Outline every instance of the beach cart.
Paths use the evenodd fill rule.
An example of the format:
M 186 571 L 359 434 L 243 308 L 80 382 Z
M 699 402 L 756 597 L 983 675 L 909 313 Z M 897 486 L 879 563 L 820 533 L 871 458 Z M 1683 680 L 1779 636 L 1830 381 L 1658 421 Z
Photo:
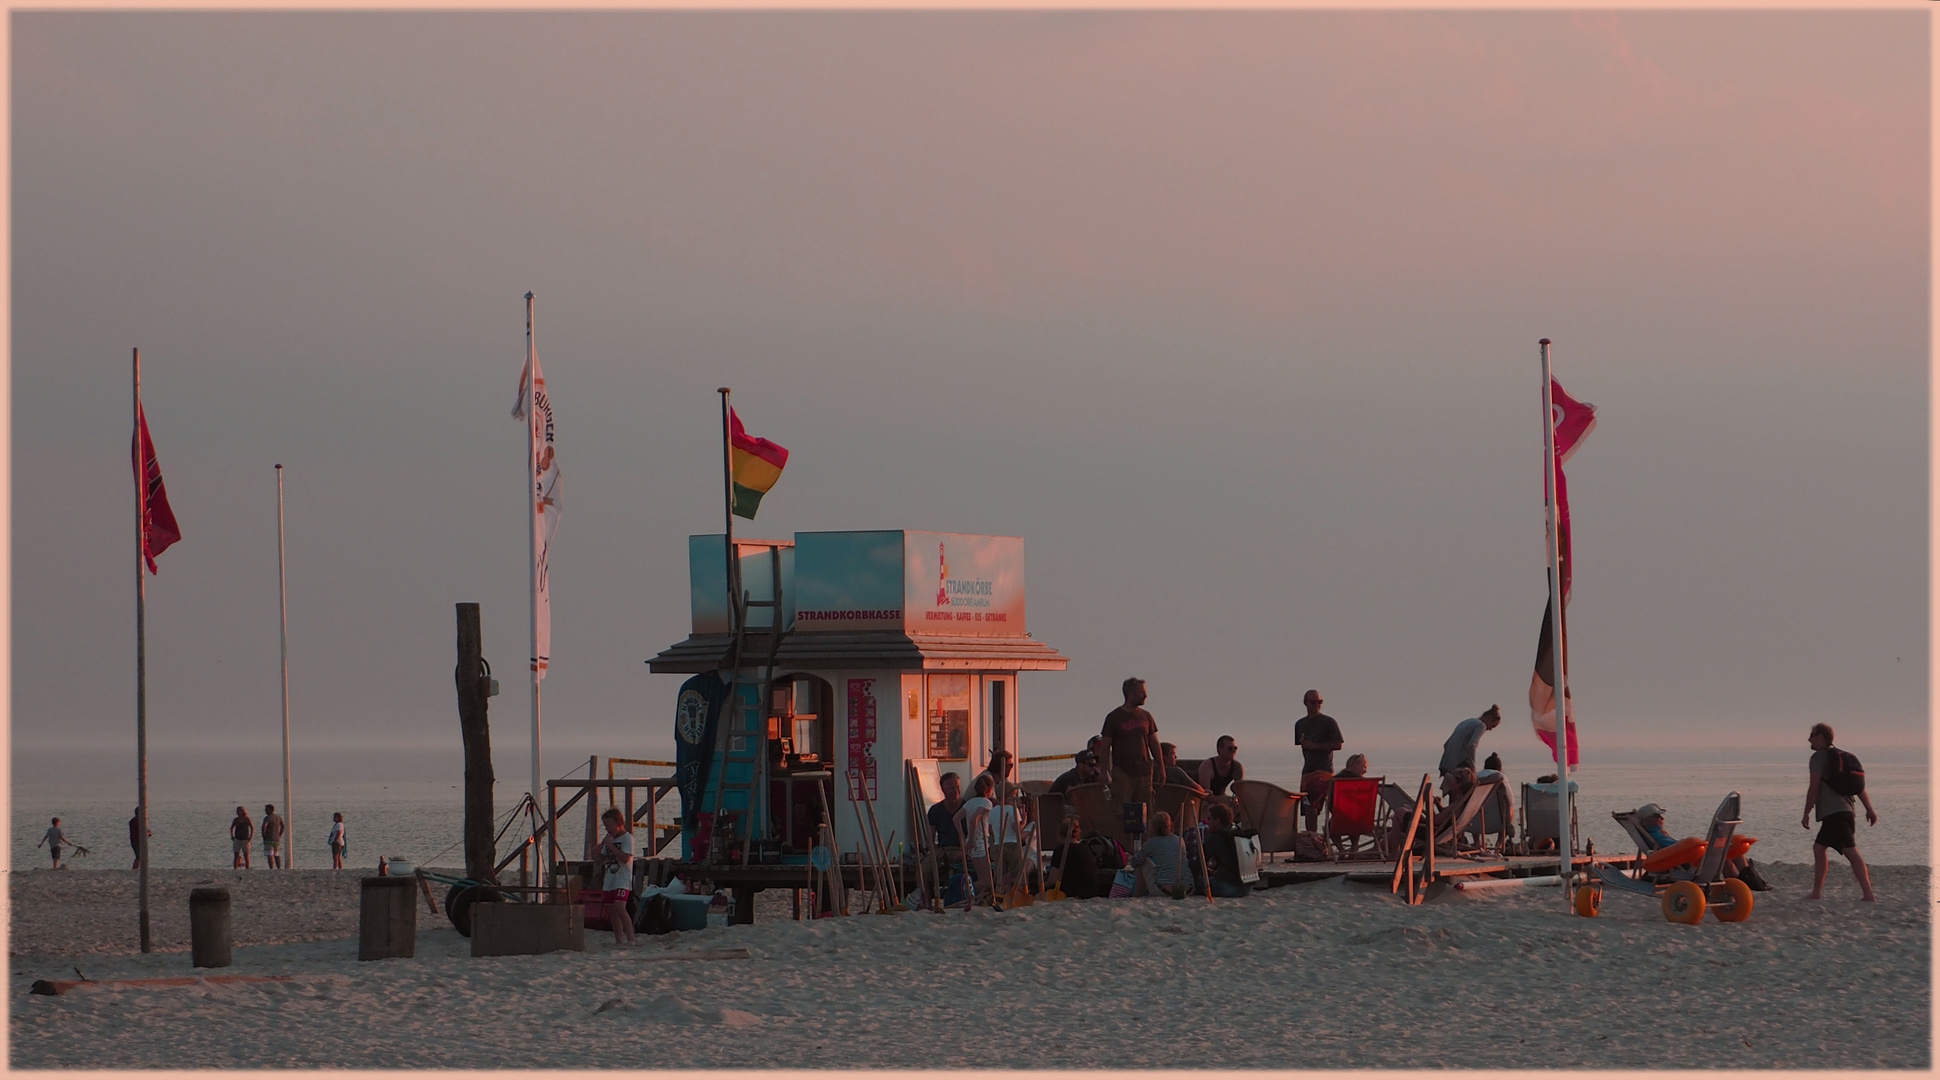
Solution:
M 1733 851 L 1736 830 L 1740 823 L 1740 792 L 1733 791 L 1721 802 L 1702 841 L 1688 840 L 1652 853 L 1643 860 L 1635 877 L 1613 866 L 1594 865 L 1590 881 L 1577 888 L 1574 907 L 1579 915 L 1594 916 L 1599 912 L 1604 888 L 1657 900 L 1667 921 L 1696 925 L 1708 909 L 1718 921 L 1733 922 L 1747 920 L 1753 908 L 1753 891 L 1741 880 L 1722 876 Z

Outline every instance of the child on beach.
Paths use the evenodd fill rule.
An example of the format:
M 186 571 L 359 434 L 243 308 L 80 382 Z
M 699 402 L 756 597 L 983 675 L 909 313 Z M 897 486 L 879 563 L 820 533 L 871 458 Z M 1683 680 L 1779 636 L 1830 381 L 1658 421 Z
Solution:
M 52 860 L 52 869 L 61 869 L 61 858 L 63 846 L 66 842 L 64 834 L 61 828 L 61 819 L 55 816 L 51 821 L 51 826 L 45 832 L 41 842 L 35 846 L 39 847 L 43 845 L 48 846 Z
M 995 782 L 988 772 L 977 776 L 975 780 L 975 796 L 964 801 L 957 811 L 954 822 L 964 846 L 965 860 L 969 863 L 979 895 L 994 903 L 991 887 L 991 867 L 987 839 L 989 814 L 993 807 L 991 796 L 995 788 Z
M 627 829 L 624 812 L 616 808 L 609 808 L 601 817 L 607 832 L 598 845 L 598 857 L 605 871 L 603 883 L 603 899 L 609 924 L 614 933 L 616 945 L 632 945 L 636 939 L 628 904 L 633 874 L 633 836 Z
M 1163 893 L 1181 896 L 1192 883 L 1186 860 L 1186 852 L 1182 837 L 1173 834 L 1170 814 L 1160 810 L 1151 819 L 1151 835 L 1130 862 L 1137 875 L 1133 896 L 1147 896 Z

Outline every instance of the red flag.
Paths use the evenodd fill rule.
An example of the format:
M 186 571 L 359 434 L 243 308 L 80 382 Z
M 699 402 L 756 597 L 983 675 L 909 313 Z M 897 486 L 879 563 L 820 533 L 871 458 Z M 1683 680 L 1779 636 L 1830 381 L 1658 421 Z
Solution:
M 159 572 L 154 559 L 182 537 L 168 501 L 160 470 L 143 411 L 138 404 L 138 426 L 131 450 L 131 460 L 136 475 L 142 537 L 142 551 L 150 574 Z
M 1554 430 L 1555 460 L 1553 464 L 1553 481 L 1556 500 L 1559 533 L 1558 545 L 1561 567 L 1561 592 L 1567 604 L 1573 574 L 1570 543 L 1571 527 L 1566 482 L 1562 468 L 1595 426 L 1596 414 L 1594 405 L 1577 401 L 1564 392 L 1559 383 L 1552 378 L 1550 386 L 1552 405 L 1551 417 Z

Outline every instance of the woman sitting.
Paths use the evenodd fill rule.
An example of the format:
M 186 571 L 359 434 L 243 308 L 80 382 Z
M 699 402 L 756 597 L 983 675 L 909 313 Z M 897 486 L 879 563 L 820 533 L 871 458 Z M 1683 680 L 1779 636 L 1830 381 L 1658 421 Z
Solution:
M 1170 813 L 1161 811 L 1153 815 L 1150 822 L 1151 835 L 1130 862 L 1136 874 L 1133 896 L 1162 894 L 1182 896 L 1192 883 L 1183 839 L 1174 833 Z

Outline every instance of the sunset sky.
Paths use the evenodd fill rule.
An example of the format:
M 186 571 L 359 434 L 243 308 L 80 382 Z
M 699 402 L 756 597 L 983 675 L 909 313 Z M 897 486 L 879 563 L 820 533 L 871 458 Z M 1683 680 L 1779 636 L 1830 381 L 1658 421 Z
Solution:
M 1727 747 L 1799 749 L 1809 723 L 1829 719 L 1861 757 L 1927 746 L 1928 13 L 1823 13 L 18 13 L 12 15 L 12 748 L 133 754 L 134 664 L 129 348 L 143 349 L 145 405 L 183 537 L 148 585 L 150 744 L 163 752 L 279 746 L 274 469 L 286 466 L 292 710 L 297 752 L 456 746 L 452 603 L 481 602 L 501 777 L 525 777 L 523 431 L 512 418 L 531 290 L 564 473 L 545 725 L 558 754 L 669 755 L 676 676 L 650 676 L 643 661 L 687 634 L 687 535 L 720 529 L 719 386 L 730 385 L 746 425 L 793 454 L 745 535 L 878 527 L 1022 536 L 1031 630 L 1073 664 L 1021 682 L 1025 753 L 1066 751 L 1096 729 L 1128 674 L 1147 678 L 1161 730 L 1199 753 L 1219 733 L 1280 747 L 1304 688 L 1319 687 L 1353 743 L 1427 767 L 1453 723 L 1500 701 L 1503 745 L 1536 756 L 1525 698 L 1545 596 L 1538 338 L 1551 337 L 1559 380 L 1601 418 L 1569 469 L 1577 554 L 1571 667 L 1586 755 Z

